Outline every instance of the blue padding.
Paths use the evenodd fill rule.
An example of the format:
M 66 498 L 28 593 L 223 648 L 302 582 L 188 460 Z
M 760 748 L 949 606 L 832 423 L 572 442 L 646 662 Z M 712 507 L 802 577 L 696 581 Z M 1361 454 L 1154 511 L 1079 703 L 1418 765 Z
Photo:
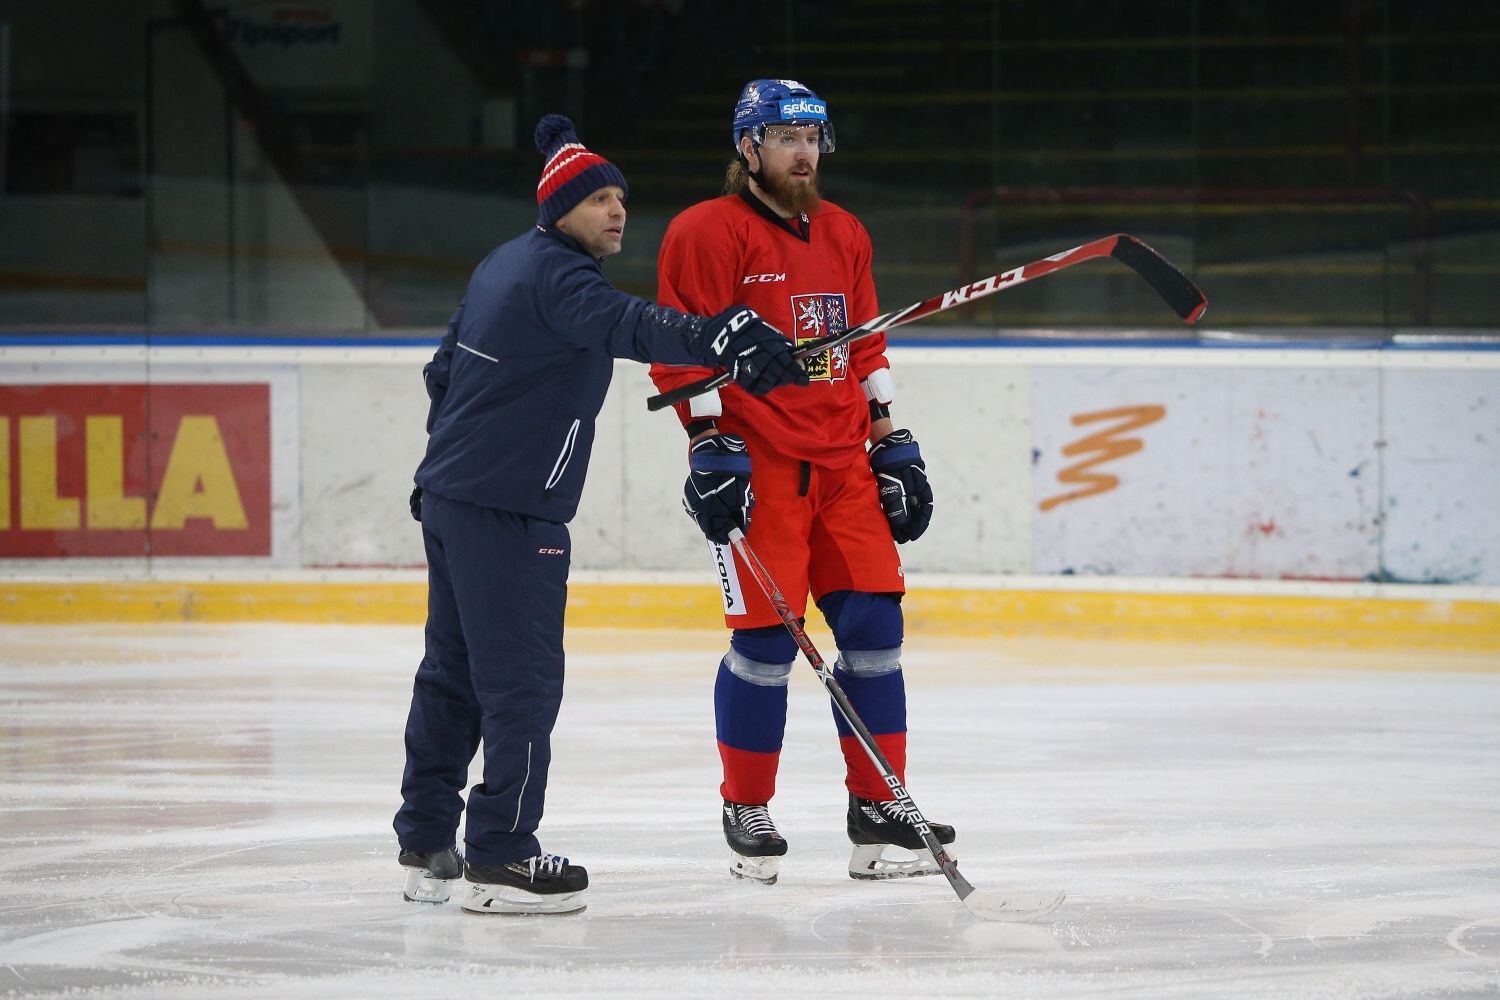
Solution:
M 876 469 L 885 469 L 893 466 L 910 464 L 921 460 L 919 446 L 914 442 L 904 444 L 884 446 L 875 456 Z
M 747 453 L 728 454 L 712 452 L 692 452 L 690 456 L 690 469 L 695 472 L 726 472 L 731 474 L 749 476 L 752 470 L 750 458 Z
M 841 668 L 835 668 L 834 675 L 839 685 L 844 691 L 859 717 L 873 735 L 906 732 L 906 703 L 903 672 L 899 670 L 874 677 L 862 677 L 851 674 Z M 852 729 L 847 725 L 837 707 L 830 702 L 839 735 L 845 737 L 854 735 Z
M 904 624 L 898 595 L 886 593 L 875 594 L 852 591 L 833 591 L 819 600 L 818 605 L 833 632 L 839 650 L 862 651 L 892 649 L 903 644 Z
M 760 663 L 771 664 L 782 664 L 794 661 L 797 654 L 796 642 L 782 625 L 751 629 L 734 629 L 731 638 L 731 647 L 743 657 Z
M 786 722 L 788 686 L 763 686 L 750 683 L 734 675 L 725 661 L 721 660 L 715 684 L 716 735 L 719 742 L 739 750 L 766 753 L 779 752 L 782 746 Z

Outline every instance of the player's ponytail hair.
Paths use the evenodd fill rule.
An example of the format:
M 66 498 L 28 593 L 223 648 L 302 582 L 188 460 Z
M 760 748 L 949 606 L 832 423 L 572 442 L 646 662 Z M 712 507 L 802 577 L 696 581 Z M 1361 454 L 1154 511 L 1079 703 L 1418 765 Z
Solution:
M 742 158 L 737 158 L 728 164 L 726 169 L 723 190 L 722 194 L 737 194 L 746 189 L 750 176 Z

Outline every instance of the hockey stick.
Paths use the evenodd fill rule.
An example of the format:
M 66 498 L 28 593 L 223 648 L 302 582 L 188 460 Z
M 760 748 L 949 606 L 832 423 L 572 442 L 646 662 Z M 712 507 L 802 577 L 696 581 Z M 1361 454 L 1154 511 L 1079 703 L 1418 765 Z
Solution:
M 959 898 L 971 913 L 981 918 L 996 921 L 1014 921 L 1036 918 L 1057 909 L 1066 895 L 1061 891 L 1028 890 L 1008 892 L 976 889 L 958 870 L 957 864 L 938 840 L 829 668 L 821 657 L 774 581 L 749 545 L 742 531 L 736 527 L 729 532 L 730 542 L 829 693 L 840 713 L 856 735 L 861 745 L 921 836 L 924 843 Z
M 1111 257 L 1130 267 L 1145 280 L 1187 324 L 1199 320 L 1208 303 L 1204 295 L 1180 270 L 1136 237 L 1118 233 L 1003 272 L 876 317 L 852 329 L 804 343 L 792 352 L 796 358 L 803 359 L 873 334 L 893 329 L 1087 260 Z M 646 401 L 649 411 L 655 411 L 728 384 L 733 376 L 725 371 L 651 397 Z

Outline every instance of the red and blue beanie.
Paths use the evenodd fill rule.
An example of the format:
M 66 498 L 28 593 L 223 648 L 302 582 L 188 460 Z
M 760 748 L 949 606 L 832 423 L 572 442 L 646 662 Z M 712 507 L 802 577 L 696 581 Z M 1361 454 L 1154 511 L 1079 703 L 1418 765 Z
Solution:
M 537 149 L 547 158 L 537 189 L 540 225 L 549 227 L 579 203 L 601 187 L 617 185 L 628 194 L 628 186 L 622 172 L 613 163 L 584 147 L 578 138 L 572 121 L 564 116 L 552 114 L 543 117 L 536 127 L 534 138 Z

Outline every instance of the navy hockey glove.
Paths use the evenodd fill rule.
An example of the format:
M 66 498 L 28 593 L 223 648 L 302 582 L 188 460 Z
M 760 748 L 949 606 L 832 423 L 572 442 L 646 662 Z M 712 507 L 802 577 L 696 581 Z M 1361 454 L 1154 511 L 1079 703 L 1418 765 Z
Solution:
M 871 467 L 875 474 L 882 509 L 887 518 L 895 541 L 902 543 L 917 539 L 924 533 L 930 521 L 933 508 L 933 495 L 925 473 L 925 464 L 921 457 L 919 448 L 908 429 L 894 430 L 876 442 L 869 455 Z
M 421 520 L 421 500 L 423 493 L 421 486 L 415 486 L 409 498 L 409 506 L 412 518 L 420 523 Z
M 801 363 L 792 354 L 792 345 L 782 332 L 765 322 L 754 310 L 737 305 L 730 307 L 707 321 L 705 332 L 711 339 L 709 344 L 715 363 L 729 370 L 734 381 L 753 395 L 763 395 L 780 386 L 790 384 L 805 386 L 809 384 L 809 378 Z
M 709 540 L 719 544 L 728 544 L 728 531 L 736 526 L 743 531 L 748 529 L 754 498 L 750 488 L 751 463 L 743 438 L 730 434 L 714 434 L 699 441 L 690 448 L 690 473 L 684 486 L 684 508 L 696 521 Z

